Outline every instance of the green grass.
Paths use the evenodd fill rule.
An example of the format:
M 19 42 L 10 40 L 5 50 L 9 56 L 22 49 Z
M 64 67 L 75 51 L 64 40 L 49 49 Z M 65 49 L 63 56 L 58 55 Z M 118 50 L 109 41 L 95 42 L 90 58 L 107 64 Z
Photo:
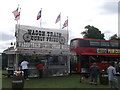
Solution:
M 70 76 L 51 77 L 45 77 L 40 79 L 38 78 L 29 78 L 31 79 L 27 81 L 25 80 L 24 88 L 109 88 L 109 86 L 107 85 L 100 85 L 100 84 L 97 86 L 91 85 L 93 86 L 89 85 L 88 80 L 87 80 L 82 83 L 79 82 L 80 77 L 79 76 L 78 74 L 74 74 Z M 2 86 L 4 88 L 11 88 L 11 82 L 12 82 L 11 78 L 5 77 L 3 75 Z M 120 82 L 120 77 L 119 80 Z
M 25 80 L 24 88 L 109 88 L 109 85 L 102 85 L 98 84 L 97 86 L 91 85 L 93 86 L 89 85 L 89 81 L 88 79 L 86 80 L 82 83 L 80 83 L 80 78 L 79 74 L 74 74 L 70 76 L 66 76 L 52 77 L 45 77 L 40 79 L 38 78 L 29 78 L 31 79 L 27 81 Z M 5 88 L 11 88 L 12 86 L 12 78 L 7 78 L 9 77 L 2 76 L 2 87 Z M 6 71 L 3 71 L 3 73 L 6 73 Z M 119 79 L 119 85 L 120 83 L 120 77 Z
M 30 80 L 29 81 L 25 81 L 25 88 L 96 88 L 96 86 L 90 86 L 88 82 L 89 81 L 86 81 L 82 83 L 79 82 L 79 75 L 73 75 L 71 76 L 57 77 L 45 77 L 41 79 L 35 78 L 30 78 Z M 11 82 L 12 82 L 10 78 L 5 78 L 7 77 L 3 78 L 3 85 L 2 83 L 3 87 L 4 88 L 11 88 Z M 107 85 L 98 85 L 97 87 L 101 88 L 105 88 L 109 86 Z

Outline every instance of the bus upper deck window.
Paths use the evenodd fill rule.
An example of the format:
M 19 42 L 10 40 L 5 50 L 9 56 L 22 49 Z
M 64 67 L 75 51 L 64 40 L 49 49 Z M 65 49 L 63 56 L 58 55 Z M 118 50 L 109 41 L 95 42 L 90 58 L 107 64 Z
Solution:
M 100 46 L 100 42 L 98 41 L 90 41 L 90 46 Z
M 111 47 L 118 47 L 119 43 L 118 45 L 118 42 L 110 42 Z
M 70 48 L 73 49 L 77 47 L 78 45 L 78 40 L 75 40 L 71 41 L 71 43 Z
M 101 41 L 101 46 L 104 47 L 109 47 L 110 45 L 110 43 L 109 42 Z

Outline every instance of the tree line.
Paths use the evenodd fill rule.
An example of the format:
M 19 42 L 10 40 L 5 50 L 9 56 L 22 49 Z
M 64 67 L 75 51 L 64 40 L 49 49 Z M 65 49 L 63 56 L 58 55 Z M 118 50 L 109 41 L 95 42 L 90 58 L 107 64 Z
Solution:
M 84 27 L 85 29 L 85 31 L 81 32 L 81 33 L 83 37 L 83 38 L 96 39 L 105 40 L 105 36 L 104 33 L 103 33 L 97 28 L 93 26 L 88 25 Z M 109 37 L 109 40 L 120 40 L 120 37 L 117 36 L 117 34 L 112 35 L 114 36 Z

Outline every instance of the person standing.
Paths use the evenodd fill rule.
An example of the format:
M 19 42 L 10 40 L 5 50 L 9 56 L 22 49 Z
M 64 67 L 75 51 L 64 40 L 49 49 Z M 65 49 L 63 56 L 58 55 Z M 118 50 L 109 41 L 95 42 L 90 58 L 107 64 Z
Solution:
M 107 70 L 108 74 L 108 78 L 110 83 L 110 87 L 112 90 L 113 86 L 116 90 L 119 90 L 118 84 L 118 80 L 116 75 L 114 74 L 116 74 L 116 70 L 114 66 L 114 63 L 112 63 L 108 68 Z
M 42 78 L 43 74 L 43 65 L 41 61 L 40 62 L 37 66 L 37 68 L 39 72 L 39 78 Z
M 28 77 L 28 66 L 29 62 L 26 60 L 25 60 L 21 62 L 21 66 L 24 73 L 24 79 L 29 80 Z
M 98 84 L 97 81 L 99 72 L 99 68 L 96 64 L 95 62 L 90 68 L 90 84 L 93 85 L 97 85 Z

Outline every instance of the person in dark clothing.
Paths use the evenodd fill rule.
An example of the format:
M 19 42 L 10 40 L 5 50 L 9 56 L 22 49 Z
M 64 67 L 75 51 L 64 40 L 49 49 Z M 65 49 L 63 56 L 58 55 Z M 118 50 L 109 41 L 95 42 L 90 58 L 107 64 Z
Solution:
M 39 78 L 42 78 L 43 74 L 43 66 L 41 62 L 37 65 L 37 69 L 39 70 Z
M 97 85 L 98 84 L 97 81 L 99 72 L 99 68 L 96 64 L 95 62 L 90 68 L 90 84 L 93 85 Z

